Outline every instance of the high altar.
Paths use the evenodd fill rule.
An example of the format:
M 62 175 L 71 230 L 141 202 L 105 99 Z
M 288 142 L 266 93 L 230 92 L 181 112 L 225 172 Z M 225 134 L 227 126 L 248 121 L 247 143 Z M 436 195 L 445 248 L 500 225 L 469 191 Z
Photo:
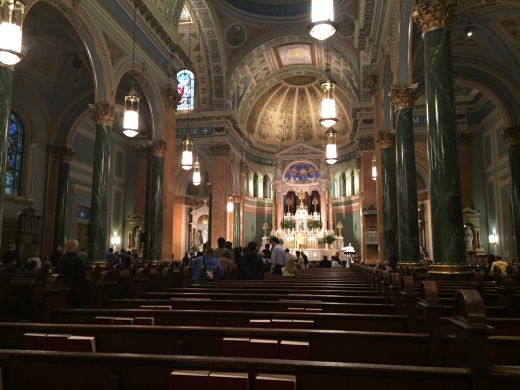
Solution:
M 280 152 L 276 155 L 275 180 L 273 180 L 273 226 L 269 234 L 283 240 L 283 246 L 292 252 L 303 249 L 311 260 L 321 260 L 323 255 L 330 256 L 344 246 L 341 230 L 336 234 L 335 230 L 336 226 L 332 218 L 332 182 L 324 156 L 323 150 L 305 144 L 304 140 L 300 138 L 298 144 L 290 148 Z M 332 236 L 336 239 L 330 246 L 324 243 L 324 238 L 327 234 Z M 311 221 L 321 221 L 321 227 L 308 226 Z M 267 243 L 268 237 L 264 235 L 263 244 Z

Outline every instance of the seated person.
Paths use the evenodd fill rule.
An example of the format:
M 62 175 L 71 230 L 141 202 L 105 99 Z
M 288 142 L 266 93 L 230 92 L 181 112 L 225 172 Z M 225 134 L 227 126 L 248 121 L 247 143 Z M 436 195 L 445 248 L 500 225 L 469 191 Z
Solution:
M 223 278 L 224 274 L 224 269 L 222 265 L 218 259 L 214 256 L 214 252 L 213 248 L 207 248 L 203 255 L 198 257 L 193 261 L 191 265 L 192 280 L 195 284 L 200 282 L 200 267 L 205 266 L 207 271 L 213 272 L 215 268 L 220 272 L 220 278 Z
M 285 265 L 281 270 L 282 270 L 282 276 L 296 276 L 297 274 L 296 265 L 295 267 L 294 259 L 292 258 L 288 258 Z
M 490 268 L 492 272 L 496 272 L 496 268 L 500 270 L 502 274 L 506 274 L 506 272 L 508 264 L 504 261 L 503 261 L 501 256 L 500 255 L 496 255 L 496 260 L 491 264 L 491 268 Z
M 331 264 L 331 268 L 333 269 L 337 269 L 341 268 L 338 259 L 339 261 L 339 258 L 335 256 L 333 256 L 332 259 L 333 260 Z
M 225 272 L 228 272 L 229 277 L 233 276 L 234 277 L 236 273 L 236 266 L 232 259 L 231 261 L 232 254 L 231 256 L 231 251 L 227 250 L 225 250 L 222 255 L 223 256 L 218 259 L 219 260 L 223 267 Z
M 262 280 L 266 266 L 260 256 L 257 252 L 257 244 L 254 242 L 250 242 L 247 247 L 248 251 L 242 256 L 238 265 L 238 270 L 237 279 L 246 280 Z
M 314 261 L 308 263 L 308 268 L 317 268 L 316 262 Z
M 38 264 L 34 261 L 28 261 L 28 262 L 24 264 L 20 270 L 12 277 L 14 278 L 31 278 L 35 276 L 35 272 L 37 265 Z
M 324 255 L 322 261 L 320 263 L 320 268 L 331 268 L 331 262 L 326 255 Z

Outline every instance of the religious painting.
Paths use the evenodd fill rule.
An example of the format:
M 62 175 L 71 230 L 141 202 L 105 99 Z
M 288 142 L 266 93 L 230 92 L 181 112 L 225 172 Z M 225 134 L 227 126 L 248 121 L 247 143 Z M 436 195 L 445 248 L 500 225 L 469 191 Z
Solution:
M 185 69 L 178 72 L 177 76 L 178 82 L 178 91 L 181 96 L 181 104 L 178 105 L 178 110 L 192 110 L 194 107 L 195 82 L 194 78 L 194 74 L 189 70 Z
M 284 180 L 290 182 L 305 183 L 314 182 L 320 179 L 320 174 L 318 170 L 312 163 L 306 162 L 298 162 L 291 165 L 286 171 L 284 175 Z
M 307 65 L 316 66 L 315 61 L 314 46 L 310 44 L 303 44 L 299 43 L 297 44 L 292 44 L 280 46 L 275 48 L 275 53 L 279 68 L 282 68 L 287 66 L 302 65 Z

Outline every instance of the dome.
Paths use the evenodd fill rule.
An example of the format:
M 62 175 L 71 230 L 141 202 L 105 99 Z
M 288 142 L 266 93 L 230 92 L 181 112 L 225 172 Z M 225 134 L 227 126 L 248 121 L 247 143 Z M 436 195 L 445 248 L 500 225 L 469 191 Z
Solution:
M 321 101 L 321 91 L 318 79 L 312 76 L 293 76 L 283 80 L 266 89 L 257 99 L 247 117 L 247 131 L 251 139 L 262 146 L 266 146 L 276 148 L 281 141 L 285 147 L 295 144 L 302 137 L 308 144 L 321 145 L 326 129 L 319 124 Z M 351 128 L 347 114 L 350 102 L 344 94 L 336 88 L 336 106 L 338 121 L 334 128 L 338 133 L 338 143 L 350 137 Z

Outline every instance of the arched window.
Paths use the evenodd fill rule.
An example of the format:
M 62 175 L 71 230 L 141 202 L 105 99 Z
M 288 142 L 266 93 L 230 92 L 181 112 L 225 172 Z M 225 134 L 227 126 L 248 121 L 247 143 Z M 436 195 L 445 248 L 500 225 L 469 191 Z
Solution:
M 345 197 L 346 195 L 346 177 L 345 173 L 342 173 L 340 176 L 340 197 Z
M 177 73 L 178 87 L 178 91 L 181 96 L 182 100 L 181 104 L 177 106 L 178 110 L 194 110 L 195 94 L 195 78 L 193 72 L 187 69 L 183 69 Z
M 255 173 L 253 177 L 253 197 L 258 197 L 258 192 L 259 194 L 258 187 L 258 174 Z
M 353 172 L 350 170 L 348 170 L 346 174 L 346 196 L 351 196 L 354 194 L 353 189 Z
M 7 167 L 5 183 L 5 194 L 19 195 L 20 187 L 20 179 L 22 166 L 23 148 L 23 138 L 24 136 L 23 127 L 19 118 L 13 113 L 11 113 L 8 131 L 8 142 L 7 163 Z
M 249 180 L 250 182 L 250 176 L 249 172 L 245 175 L 244 188 L 244 193 L 248 196 L 250 195 L 250 191 L 249 186 L 250 188 Z
M 266 199 L 271 199 L 271 180 L 269 176 L 268 175 L 264 175 L 263 182 L 263 198 Z
M 359 170 L 355 170 L 354 176 L 353 179 L 353 195 L 359 193 Z

